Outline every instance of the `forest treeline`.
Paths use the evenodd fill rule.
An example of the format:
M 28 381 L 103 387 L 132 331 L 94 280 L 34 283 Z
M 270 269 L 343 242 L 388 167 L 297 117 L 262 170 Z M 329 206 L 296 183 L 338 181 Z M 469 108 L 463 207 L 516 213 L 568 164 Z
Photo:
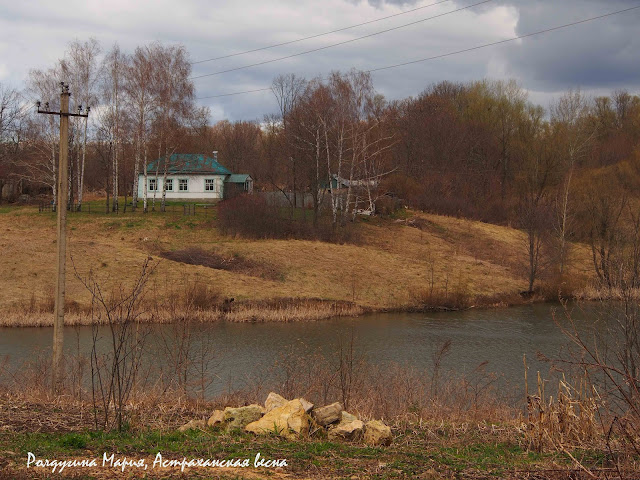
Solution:
M 594 99 L 576 89 L 565 92 L 546 109 L 528 101 L 526 91 L 514 81 L 481 80 L 462 84 L 445 81 L 429 86 L 418 96 L 389 102 L 375 90 L 371 76 L 361 71 L 335 72 L 323 78 L 306 79 L 291 74 L 278 76 L 272 83 L 275 111 L 258 120 L 209 123 L 209 110 L 197 104 L 188 53 L 184 47 L 153 43 L 125 53 L 116 45 L 105 51 L 96 40 L 70 42 L 64 57 L 48 69 L 32 70 L 23 87 L 0 86 L 0 190 L 6 198 L 21 192 L 51 197 L 54 203 L 59 135 L 57 117 L 35 113 L 35 100 L 54 111 L 59 107 L 60 80 L 70 83 L 72 108 L 92 106 L 88 121 L 75 119 L 70 130 L 70 202 L 81 207 L 84 191 L 104 191 L 109 210 L 118 210 L 118 198 L 127 195 L 137 205 L 138 178 L 150 162 L 173 153 L 218 153 L 218 160 L 233 172 L 251 174 L 258 190 L 280 193 L 292 212 L 306 206 L 314 223 L 324 214 L 335 227 L 353 221 L 359 211 L 388 211 L 400 205 L 437 213 L 514 226 L 527 234 L 529 289 L 543 268 L 562 276 L 570 259 L 569 244 L 576 240 L 591 244 L 596 275 L 606 286 L 640 286 L 640 214 L 638 208 L 640 177 L 640 98 L 621 89 Z

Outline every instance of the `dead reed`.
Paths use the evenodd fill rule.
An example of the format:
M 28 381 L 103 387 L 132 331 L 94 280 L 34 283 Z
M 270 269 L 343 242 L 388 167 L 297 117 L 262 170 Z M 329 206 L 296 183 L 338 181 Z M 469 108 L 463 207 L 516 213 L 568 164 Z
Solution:
M 618 287 L 606 287 L 590 284 L 581 289 L 576 292 L 575 296 L 578 300 L 595 301 L 607 301 L 611 300 L 618 301 L 623 301 L 627 300 L 640 301 L 640 289 L 625 289 Z
M 455 376 L 447 371 L 435 378 L 431 372 L 397 364 L 376 366 L 368 362 L 359 352 L 337 347 L 334 355 L 327 357 L 316 351 L 301 355 L 292 351 L 284 352 L 274 364 L 247 376 L 244 387 L 226 391 L 214 397 L 201 398 L 151 373 L 141 370 L 138 382 L 128 398 L 124 407 L 131 428 L 175 429 L 188 418 L 203 417 L 214 408 L 264 402 L 269 391 L 278 391 L 287 398 L 304 397 L 318 405 L 339 401 L 362 419 L 380 419 L 399 425 L 453 425 L 462 432 L 477 425 L 497 430 L 508 424 L 511 432 L 515 432 L 522 412 L 510 397 L 506 397 L 495 386 L 490 375 L 480 372 L 465 376 Z M 92 428 L 93 418 L 90 389 L 86 382 L 89 372 L 79 367 L 78 358 L 66 358 L 66 389 L 62 395 L 52 396 L 48 387 L 48 356 L 37 355 L 29 363 L 4 369 L 0 377 L 0 425 L 12 431 L 30 431 L 32 424 L 42 431 L 68 431 Z M 99 410 L 116 407 L 98 405 Z M 13 406 L 11 410 L 2 408 L 3 404 Z
M 600 427 L 599 412 L 603 402 L 595 387 L 589 384 L 587 378 L 581 378 L 576 387 L 563 378 L 558 384 L 557 396 L 547 395 L 545 391 L 545 383 L 538 372 L 537 383 L 537 394 L 527 396 L 527 422 L 524 432 L 526 442 L 528 447 L 538 452 L 548 451 L 571 450 L 578 448 L 595 447 L 603 448 L 603 433 Z
M 358 316 L 366 312 L 365 308 L 350 302 L 300 298 L 283 298 L 264 301 L 244 301 L 230 302 L 215 295 L 205 287 L 196 287 L 183 297 L 172 300 L 169 295 L 161 305 L 151 300 L 147 300 L 142 311 L 136 321 L 140 323 L 169 323 L 186 318 L 203 323 L 222 321 L 243 323 L 248 322 L 281 322 L 314 321 L 339 316 Z M 0 327 L 49 327 L 53 325 L 52 311 L 47 308 L 26 308 L 20 304 L 6 310 L 0 319 Z M 85 326 L 95 324 L 97 319 L 92 319 L 90 308 L 74 304 L 72 308 L 68 308 L 65 315 L 65 326 Z M 168 304 L 175 300 L 175 305 Z

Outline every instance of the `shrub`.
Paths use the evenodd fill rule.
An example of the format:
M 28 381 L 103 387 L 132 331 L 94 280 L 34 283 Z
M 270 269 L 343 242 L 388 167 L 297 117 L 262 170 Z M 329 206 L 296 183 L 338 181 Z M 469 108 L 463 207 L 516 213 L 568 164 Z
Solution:
M 205 310 L 216 308 L 220 302 L 220 292 L 211 286 L 197 280 L 192 282 L 186 282 L 183 300 L 186 309 Z
M 255 195 L 240 195 L 220 203 L 218 214 L 220 228 L 223 233 L 229 235 L 239 235 L 251 238 L 287 238 L 292 232 L 292 223 L 282 218 L 276 207 L 270 206 L 263 197 Z
M 277 207 L 269 204 L 263 197 L 256 195 L 242 195 L 220 202 L 218 210 L 219 228 L 223 234 L 235 236 L 236 235 L 254 239 L 285 239 L 290 238 L 316 240 L 334 243 L 357 243 L 359 239 L 357 225 L 351 221 L 342 226 L 334 226 L 329 217 L 320 217 L 316 225 L 308 221 L 291 219 Z

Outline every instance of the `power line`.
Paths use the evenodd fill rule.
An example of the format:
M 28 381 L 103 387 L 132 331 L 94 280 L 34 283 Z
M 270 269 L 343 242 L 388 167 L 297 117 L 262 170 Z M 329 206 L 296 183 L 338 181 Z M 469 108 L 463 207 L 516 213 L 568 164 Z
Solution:
M 451 1 L 453 0 L 442 0 L 437 2 L 383 17 L 357 24 L 341 28 L 327 32 L 313 35 L 293 40 L 240 52 L 212 58 L 193 62 L 191 62 L 191 65 L 199 64 L 222 59 L 238 56 L 287 45 L 304 41 L 344 31 L 358 27 L 374 23 L 391 18 L 403 15 Z
M 221 97 L 238 95 L 264 91 L 271 90 L 271 87 L 266 87 L 268 88 L 264 88 L 258 89 L 245 91 L 232 93 L 221 94 L 210 96 L 197 98 L 196 100 L 215 98 Z
M 367 70 L 367 72 L 374 72 L 398 67 L 441 58 L 472 51 L 513 41 L 557 30 L 564 28 L 581 24 L 626 12 L 640 8 L 640 5 L 622 10 L 570 23 L 531 33 L 521 35 L 514 37 L 469 48 L 448 53 L 425 58 L 397 64 Z
M 506 39 L 460 50 L 439 55 L 411 61 L 367 70 L 368 73 L 394 68 L 436 59 L 442 58 L 472 51 L 513 41 L 546 33 L 608 17 L 638 9 L 640 5 L 625 9 L 578 21 L 573 22 L 558 26 L 549 28 L 535 32 L 529 33 Z M 271 90 L 271 87 L 267 88 L 209 96 L 199 98 L 196 100 L 215 98 L 225 96 L 238 95 L 262 91 Z
M 444 13 L 423 19 L 373 33 L 367 35 L 325 46 L 273 59 L 255 63 L 207 74 L 191 77 L 190 80 L 198 79 L 222 74 L 271 63 L 323 50 L 350 43 L 392 31 L 400 29 L 430 20 L 445 16 L 493 1 L 491 0 L 484 0 L 477 3 L 463 7 Z

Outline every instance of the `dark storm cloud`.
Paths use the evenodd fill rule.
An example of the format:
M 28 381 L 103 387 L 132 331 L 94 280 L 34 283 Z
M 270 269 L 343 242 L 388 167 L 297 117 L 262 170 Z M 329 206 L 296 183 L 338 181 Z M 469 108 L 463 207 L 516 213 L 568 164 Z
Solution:
M 200 75 L 285 56 L 339 42 L 447 12 L 476 3 L 481 0 L 454 0 L 433 6 L 438 0 L 287 0 L 230 2 L 205 0 L 184 0 L 177 9 L 173 0 L 69 0 L 64 8 L 46 1 L 6 2 L 0 9 L 0 81 L 21 88 L 30 68 L 47 68 L 62 56 L 68 42 L 76 38 L 84 41 L 93 35 L 107 50 L 116 40 L 125 52 L 154 41 L 184 45 L 196 61 L 289 41 L 400 13 L 418 7 L 430 7 L 327 36 L 240 56 L 194 65 L 193 74 Z M 291 73 L 310 78 L 353 67 L 365 70 L 411 61 L 501 40 L 639 4 L 630 0 L 494 0 L 486 4 L 366 39 L 282 61 L 195 80 L 198 102 L 211 108 L 211 120 L 259 119 L 278 108 L 270 91 L 218 98 L 202 97 L 268 87 L 277 74 Z M 599 91 L 620 87 L 637 90 L 640 74 L 638 26 L 640 10 L 508 44 L 374 73 L 375 87 L 390 100 L 418 94 L 430 84 L 444 80 L 463 82 L 485 78 L 515 78 L 539 102 L 569 87 L 581 86 L 584 90 Z
M 640 22 L 640 9 L 602 19 L 523 40 L 521 44 L 512 45 L 506 50 L 505 57 L 508 72 L 523 81 L 529 89 L 541 91 L 557 91 L 577 86 L 585 88 L 637 88 L 640 83 L 640 64 L 639 60 L 640 42 L 638 26 Z M 568 0 L 561 1 L 539 0 L 535 1 L 507 1 L 503 3 L 517 8 L 519 17 L 516 32 L 520 35 L 639 5 L 638 1 Z

